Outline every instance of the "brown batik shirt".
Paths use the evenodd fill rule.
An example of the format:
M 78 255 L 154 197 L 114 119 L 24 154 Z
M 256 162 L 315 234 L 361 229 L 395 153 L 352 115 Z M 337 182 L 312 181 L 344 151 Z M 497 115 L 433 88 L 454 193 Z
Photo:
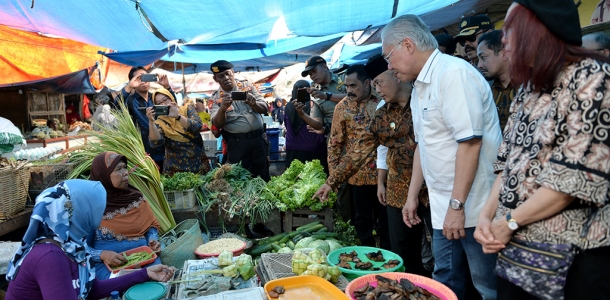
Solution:
M 342 158 L 348 153 L 360 152 L 361 142 L 367 133 L 367 128 L 374 116 L 378 102 L 377 98 L 371 95 L 370 100 L 361 102 L 351 101 L 346 97 L 337 104 L 334 111 L 328 145 L 328 162 L 330 175 L 326 182 L 332 187 L 335 188 L 345 181 L 345 177 L 342 181 L 337 181 L 339 174 L 345 172 L 346 165 L 342 164 Z M 368 155 L 356 174 L 350 177 L 348 181 L 349 184 L 358 186 L 367 185 L 377 185 L 376 150 L 372 150 Z
M 584 59 L 568 66 L 558 77 L 550 93 L 534 93 L 527 87 L 520 89 L 511 106 L 511 113 L 498 154 L 499 162 L 494 166 L 501 172 L 500 203 L 495 218 L 503 218 L 510 211 L 529 199 L 541 186 L 576 197 L 572 204 L 556 215 L 520 228 L 515 234 L 516 238 L 532 241 L 558 244 L 569 243 L 587 249 L 610 246 L 610 89 L 610 76 L 604 71 L 610 69 L 610 64 L 603 64 L 591 59 Z M 595 206 L 600 207 L 584 240 L 580 238 L 586 220 Z
M 504 88 L 499 80 L 495 80 L 491 86 L 491 91 L 492 89 L 494 99 L 497 109 L 500 125 L 501 130 L 504 131 L 508 119 L 510 114 L 510 107 L 516 93 L 516 89 L 512 87 L 510 82 L 506 88 Z
M 411 110 L 408 104 L 404 107 L 400 107 L 397 103 L 387 103 L 377 110 L 373 119 L 365 131 L 361 141 L 351 151 L 342 156 L 338 168 L 339 172 L 331 173 L 329 180 L 336 183 L 341 182 L 358 171 L 358 166 L 369 157 L 369 153 L 374 152 L 380 144 L 388 147 L 386 159 L 388 168 L 386 188 L 386 200 L 388 205 L 400 209 L 404 206 L 407 196 L 410 183 L 413 164 L 413 158 L 416 145 L 414 138 Z M 427 199 L 427 193 L 423 188 L 420 195 Z M 421 200 L 426 201 L 421 196 Z

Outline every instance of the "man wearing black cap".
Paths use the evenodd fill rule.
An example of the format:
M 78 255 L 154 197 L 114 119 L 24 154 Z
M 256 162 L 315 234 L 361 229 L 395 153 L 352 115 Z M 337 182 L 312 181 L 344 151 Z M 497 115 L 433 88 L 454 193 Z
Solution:
M 316 104 L 312 107 L 310 115 L 315 122 L 304 119 L 311 127 L 317 130 L 324 129 L 324 135 L 330 132 L 335 105 L 346 96 L 346 91 L 343 79 L 330 71 L 324 59 L 319 56 L 312 56 L 306 62 L 305 68 L 301 74 L 304 78 L 309 75 L 313 82 L 312 87 L 308 89 Z
M 481 35 L 494 29 L 494 28 L 489 18 L 485 15 L 474 15 L 476 16 L 467 17 L 462 20 L 459 25 L 460 33 L 455 36 L 455 40 L 463 47 L 467 57 L 471 64 L 476 68 L 478 63 L 477 51 L 478 43 L 478 39 Z
M 610 0 L 601 0 L 596 7 L 592 15 L 591 16 L 591 25 L 601 23 L 610 20 Z
M 213 125 L 222 130 L 222 134 L 227 146 L 228 163 L 239 163 L 255 176 L 259 176 L 266 181 L 270 179 L 267 156 L 267 145 L 264 136 L 263 120 L 261 114 L 267 113 L 267 105 L 255 86 L 245 80 L 236 80 L 234 76 L 233 65 L 225 60 L 219 60 L 211 65 L 214 80 L 220 85 L 220 89 L 213 93 L 210 99 L 213 103 L 210 112 Z M 246 92 L 246 100 L 232 98 L 232 92 Z
M 606 33 L 602 32 L 598 32 L 594 33 L 588 34 L 582 37 L 582 47 L 589 50 L 595 51 L 602 55 L 606 57 L 610 57 L 610 35 Z

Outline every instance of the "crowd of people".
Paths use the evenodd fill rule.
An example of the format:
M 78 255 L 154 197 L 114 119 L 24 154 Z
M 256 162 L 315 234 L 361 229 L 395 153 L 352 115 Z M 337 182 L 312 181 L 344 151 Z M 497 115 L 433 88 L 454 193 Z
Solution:
M 452 289 L 459 299 L 469 299 L 469 284 L 480 299 L 584 299 L 610 299 L 610 288 L 604 282 L 610 275 L 610 85 L 610 36 L 601 32 L 582 36 L 577 8 L 573 1 L 515 0 L 508 10 L 503 28 L 499 31 L 485 14 L 462 18 L 457 36 L 433 35 L 426 24 L 414 14 L 395 18 L 381 30 L 382 49 L 364 64 L 352 64 L 340 76 L 329 69 L 325 59 L 314 55 L 306 61 L 301 80 L 295 82 L 288 102 L 279 97 L 269 106 L 255 86 L 247 80 L 236 79 L 232 63 L 220 59 L 210 69 L 219 87 L 206 106 L 202 101 L 180 108 L 166 77 L 160 74 L 158 82 L 163 88 L 150 93 L 150 84 L 140 79 L 148 71 L 138 66 L 129 72 L 129 82 L 110 106 L 119 107 L 122 102 L 140 129 L 145 149 L 166 174 L 185 171 L 204 174 L 210 169 L 199 132 L 207 129 L 223 140 L 224 163 L 240 163 L 254 175 L 269 181 L 269 150 L 263 114 L 285 126 L 286 162 L 319 160 L 329 176 L 314 196 L 325 202 L 330 191 L 338 192 L 337 211 L 344 219 L 351 219 L 362 245 L 380 247 L 397 253 L 403 259 L 406 272 L 431 277 Z M 9 299 L 26 292 L 30 300 L 55 295 L 62 288 L 75 291 L 73 297 L 102 296 L 148 279 L 166 281 L 174 270 L 156 263 L 119 281 L 109 279 L 105 263 L 113 267 L 124 262 L 119 252 L 145 244 L 158 251 L 158 225 L 141 192 L 129 185 L 124 155 L 108 152 L 95 157 L 90 181 L 70 180 L 41 194 L 22 246 L 9 265 Z M 41 278 L 35 270 L 56 268 L 40 257 L 52 257 L 62 271 L 81 285 L 58 278 Z M 169 106 L 169 114 L 155 117 L 154 105 Z M 425 249 L 431 248 L 434 264 L 430 268 Z M 456 43 L 463 48 L 465 57 L 456 57 Z M 109 122 L 106 106 L 99 115 Z

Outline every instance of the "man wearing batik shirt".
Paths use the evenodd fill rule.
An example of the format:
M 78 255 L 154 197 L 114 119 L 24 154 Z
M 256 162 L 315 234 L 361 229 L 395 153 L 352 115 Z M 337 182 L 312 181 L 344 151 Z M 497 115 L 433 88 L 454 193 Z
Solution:
M 426 276 L 432 275 L 423 267 L 421 255 L 421 243 L 423 231 L 423 223 L 408 227 L 403 221 L 402 212 L 409 186 L 414 152 L 416 144 L 414 140 L 411 115 L 409 104 L 411 89 L 410 83 L 400 83 L 395 79 L 393 71 L 387 69 L 387 63 L 380 54 L 370 58 L 365 67 L 368 75 L 373 79 L 373 83 L 379 95 L 387 102 L 377 110 L 370 123 L 362 133 L 362 137 L 360 141 L 340 158 L 337 169 L 340 172 L 331 172 L 326 185 L 319 189 L 324 192 L 336 188 L 337 184 L 346 180 L 361 169 L 363 164 L 380 145 L 387 148 L 387 154 L 380 155 L 383 151 L 378 148 L 377 162 L 378 168 L 385 164 L 387 169 L 378 169 L 378 199 L 381 204 L 386 207 L 387 217 L 387 224 L 392 230 L 388 233 L 392 251 L 400 255 L 404 262 L 405 272 Z M 421 199 L 427 199 L 427 192 L 422 188 Z M 419 205 L 420 210 L 430 209 L 423 205 Z
M 390 249 L 388 236 L 387 217 L 385 210 L 377 200 L 377 188 L 376 151 L 370 151 L 358 170 L 352 177 L 342 176 L 347 167 L 352 167 L 349 163 L 345 164 L 346 153 L 357 152 L 364 137 L 367 133 L 367 128 L 374 116 L 378 101 L 372 94 L 371 81 L 362 64 L 358 64 L 349 67 L 346 71 L 345 83 L 348 97 L 339 102 L 335 108 L 330 136 L 328 143 L 328 162 L 330 175 L 326 182 L 313 197 L 318 197 L 324 202 L 327 198 L 328 192 L 346 181 L 351 185 L 354 210 L 353 224 L 361 241 L 364 246 L 376 246 L 373 230 L 377 219 L 379 220 L 379 233 L 381 240 L 381 248 Z
M 213 126 L 221 130 L 223 139 L 227 146 L 227 162 L 232 164 L 239 163 L 254 176 L 259 176 L 266 181 L 270 179 L 267 156 L 267 143 L 264 135 L 263 120 L 261 114 L 267 113 L 267 105 L 257 88 L 246 80 L 235 80 L 233 66 L 229 61 L 219 60 L 211 65 L 211 70 L 214 75 L 213 79 L 221 85 L 218 90 L 212 94 L 210 100 L 214 103 L 210 111 Z M 232 99 L 232 92 L 246 92 L 246 99 L 237 101 Z

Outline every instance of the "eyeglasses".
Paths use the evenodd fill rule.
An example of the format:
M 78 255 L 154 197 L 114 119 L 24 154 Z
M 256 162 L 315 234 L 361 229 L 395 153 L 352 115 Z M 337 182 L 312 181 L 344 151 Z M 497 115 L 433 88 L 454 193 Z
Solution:
M 384 59 L 389 65 L 389 62 L 390 64 L 389 59 L 391 55 L 394 51 L 398 47 L 402 44 L 402 40 L 388 53 L 389 54 L 385 56 Z
M 466 41 L 471 42 L 469 43 L 473 43 L 479 38 L 477 37 L 483 33 L 484 32 L 480 31 L 476 33 L 469 36 L 462 37 L 459 41 L 458 43 L 463 47 L 464 47 Z
M 160 100 L 162 101 L 156 101 L 156 105 L 160 105 L 167 102 L 171 102 L 171 99 L 169 97 L 165 96 L 165 97 Z

